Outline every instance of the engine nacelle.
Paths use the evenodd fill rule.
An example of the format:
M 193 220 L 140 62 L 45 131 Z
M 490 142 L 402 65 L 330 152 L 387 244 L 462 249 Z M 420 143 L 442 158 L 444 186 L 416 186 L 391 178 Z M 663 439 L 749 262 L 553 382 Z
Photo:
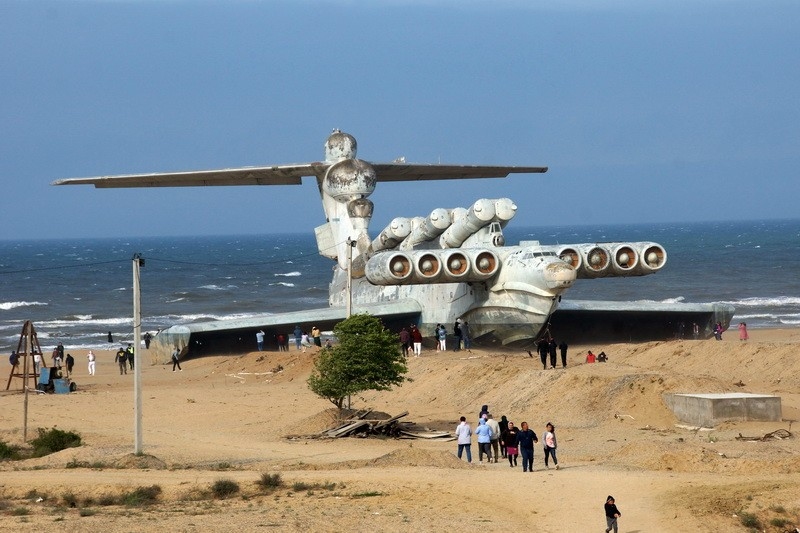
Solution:
M 636 273 L 639 262 L 639 255 L 632 245 L 626 243 L 613 245 L 611 249 L 612 269 L 615 274 L 622 276 L 631 275 Z
M 653 273 L 663 268 L 667 260 L 667 254 L 664 248 L 656 243 L 647 242 L 643 243 L 638 243 L 639 260 L 639 269 L 643 275 Z
M 610 269 L 612 253 L 609 249 L 602 245 L 583 245 L 579 247 L 579 251 L 582 261 L 582 268 L 579 272 L 579 277 L 595 278 L 605 276 Z
M 400 252 L 383 252 L 374 255 L 367 261 L 365 269 L 365 275 L 371 284 L 380 285 L 398 285 L 408 283 L 411 278 L 413 271 L 412 261 L 407 254 Z
M 541 246 L 542 250 L 555 252 L 562 260 L 577 270 L 578 278 L 598 278 L 608 276 L 622 277 L 646 275 L 660 270 L 666 263 L 667 254 L 663 247 L 656 243 L 648 242 L 639 242 L 623 243 L 616 242 L 612 243 L 587 243 L 571 245 L 547 245 Z

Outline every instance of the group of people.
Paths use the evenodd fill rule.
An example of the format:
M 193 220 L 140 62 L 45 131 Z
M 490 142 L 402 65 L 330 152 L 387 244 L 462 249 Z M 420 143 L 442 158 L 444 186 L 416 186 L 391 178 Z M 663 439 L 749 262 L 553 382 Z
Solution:
M 299 351 L 305 352 L 307 348 L 314 346 L 318 348 L 322 348 L 321 330 L 317 326 L 312 326 L 310 334 L 302 329 L 298 324 L 293 331 L 296 348 Z M 283 333 L 279 333 L 274 336 L 279 351 L 288 351 L 289 343 L 289 336 Z M 255 333 L 258 351 L 264 351 L 264 345 L 265 333 L 262 329 Z M 327 343 L 328 347 L 331 344 Z
M 564 340 L 559 344 L 551 337 L 543 338 L 537 343 L 537 351 L 544 369 L 547 370 L 548 360 L 549 356 L 550 368 L 556 369 L 557 351 L 560 351 L 562 368 L 566 368 L 567 364 L 567 359 L 568 345 Z M 528 352 L 529 356 L 534 356 L 529 352 Z
M 518 466 L 518 457 L 522 455 L 522 462 L 523 472 L 533 472 L 534 464 L 534 445 L 539 442 L 537 434 L 529 427 L 527 422 L 521 422 L 519 429 L 504 414 L 499 421 L 495 420 L 492 414 L 488 412 L 488 406 L 484 405 L 481 410 L 474 433 L 477 437 L 479 464 L 483 464 L 484 454 L 489 462 L 498 463 L 500 457 L 507 459 L 511 468 Z M 471 463 L 472 459 L 471 447 L 473 430 L 463 415 L 455 431 L 458 445 L 457 455 L 460 460 L 466 451 L 466 460 Z M 557 445 L 554 424 L 547 422 L 543 436 L 544 462 L 547 469 L 551 459 L 556 469 L 559 469 L 556 453 Z
M 130 343 L 125 347 L 120 347 L 115 356 L 115 362 L 118 363 L 120 371 L 120 375 L 127 374 L 128 366 L 132 371 L 134 368 L 134 346 Z
M 413 349 L 414 357 L 419 357 L 421 354 L 423 336 L 416 324 L 412 324 L 407 328 L 403 327 L 399 333 L 399 338 L 404 356 L 408 357 L 409 354 Z M 463 349 L 471 352 L 471 334 L 468 322 L 457 319 L 453 326 L 453 351 L 457 352 Z M 447 350 L 447 343 L 448 335 L 447 328 L 442 324 L 437 324 L 434 330 L 433 335 L 437 352 L 443 352 Z

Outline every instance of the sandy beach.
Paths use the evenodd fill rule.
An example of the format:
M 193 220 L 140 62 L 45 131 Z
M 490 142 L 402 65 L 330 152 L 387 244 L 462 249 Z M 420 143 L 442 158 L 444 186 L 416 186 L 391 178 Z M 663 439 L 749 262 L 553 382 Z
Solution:
M 800 525 L 800 439 L 763 442 L 736 441 L 737 435 L 758 436 L 783 428 L 797 434 L 800 415 L 800 329 L 751 330 L 751 340 L 741 343 L 733 330 L 721 341 L 671 341 L 570 347 L 569 367 L 544 370 L 522 350 L 435 353 L 431 348 L 409 361 L 410 382 L 390 392 L 369 392 L 353 400 L 353 408 L 370 408 L 393 415 L 409 410 L 406 419 L 433 429 L 453 431 L 461 414 L 474 425 L 481 405 L 488 404 L 494 416 L 527 423 L 541 436 L 548 421 L 556 424 L 560 470 L 545 469 L 541 444 L 536 448 L 533 474 L 501 462 L 481 465 L 457 460 L 455 441 L 344 438 L 340 439 L 286 438 L 317 433 L 334 423 L 333 405 L 313 395 L 304 383 L 312 367 L 313 353 L 255 352 L 239 356 L 209 356 L 182 362 L 183 372 L 171 372 L 171 365 L 151 365 L 143 352 L 143 457 L 133 456 L 133 375 L 120 375 L 111 350 L 98 353 L 97 376 L 87 376 L 85 352 L 75 352 L 77 393 L 29 396 L 29 437 L 40 427 L 77 431 L 84 445 L 41 458 L 0 462 L 0 529 L 31 532 L 55 525 L 77 531 L 206 531 L 210 530 L 343 531 L 429 531 L 433 530 L 496 531 L 526 528 L 556 532 L 604 530 L 603 502 L 611 493 L 621 511 L 620 532 L 745 531 L 742 515 L 750 512 L 767 531 L 784 531 Z M 661 398 L 664 392 L 746 392 L 776 394 L 782 398 L 783 422 L 727 422 L 709 431 L 681 427 Z M 22 444 L 23 396 L 19 379 L 0 395 L 0 441 Z M 99 505 L 103 497 L 155 484 L 163 490 L 158 503 L 148 506 Z M 220 478 L 238 481 L 242 492 L 225 500 L 209 495 L 211 485 Z M 263 473 L 279 473 L 285 487 L 266 492 L 256 484 Z M 582 362 L 587 349 L 609 353 L 609 363 L 588 365 Z

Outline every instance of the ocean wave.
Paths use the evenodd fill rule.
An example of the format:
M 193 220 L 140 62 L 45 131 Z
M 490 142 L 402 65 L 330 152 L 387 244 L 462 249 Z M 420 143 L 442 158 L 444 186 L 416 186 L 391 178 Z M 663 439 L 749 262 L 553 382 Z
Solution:
M 719 302 L 726 304 L 743 307 L 767 307 L 790 306 L 800 306 L 800 297 L 782 296 L 777 297 L 754 297 L 737 300 Z
M 45 306 L 49 305 L 48 303 L 38 302 L 15 301 L 13 302 L 0 302 L 0 310 L 9 310 L 14 309 L 19 307 L 36 306 Z
M 222 291 L 227 290 L 239 288 L 235 285 L 228 285 L 223 287 L 215 284 L 209 284 L 211 285 L 206 285 L 198 287 L 198 288 L 202 289 L 218 291 Z
M 58 319 L 46 321 L 40 321 L 35 324 L 37 331 L 41 328 L 52 328 L 73 327 L 77 325 L 83 326 L 94 325 L 112 326 L 122 324 L 129 324 L 133 321 L 131 317 L 127 317 L 123 318 L 103 318 L 78 320 L 70 319 Z
M 273 275 L 276 277 L 280 277 L 278 276 L 285 277 L 297 277 L 302 275 L 301 272 L 297 271 L 292 271 L 294 272 L 284 273 L 277 273 Z
M 295 285 L 294 283 L 282 282 L 277 282 L 275 283 L 269 283 L 270 286 L 279 286 L 290 287 L 294 287 Z

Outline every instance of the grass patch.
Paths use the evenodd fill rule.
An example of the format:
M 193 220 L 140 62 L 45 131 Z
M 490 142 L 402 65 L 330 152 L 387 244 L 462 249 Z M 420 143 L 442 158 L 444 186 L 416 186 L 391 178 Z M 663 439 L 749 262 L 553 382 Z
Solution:
M 292 486 L 292 490 L 296 492 L 300 492 L 313 489 L 315 487 L 314 484 L 307 483 L 303 482 L 295 482 Z
M 26 516 L 30 514 L 30 510 L 26 507 L 15 507 L 10 513 L 14 516 Z
M 71 492 L 67 492 L 62 496 L 62 500 L 64 504 L 72 508 L 77 507 L 78 498 Z
M 118 497 L 114 495 L 108 494 L 103 495 L 98 498 L 97 504 L 103 506 L 112 506 L 118 504 Z
M 93 509 L 89 508 L 81 508 L 79 511 L 79 516 L 84 517 L 94 516 L 98 512 Z
M 162 490 L 160 486 L 156 485 L 153 485 L 148 487 L 139 487 L 132 491 L 124 494 L 120 498 L 120 503 L 129 507 L 139 507 L 153 504 L 157 502 Z
M 223 499 L 233 495 L 240 491 L 240 487 L 238 483 L 229 479 L 218 479 L 211 485 L 211 491 L 215 498 Z
M 19 458 L 19 447 L 14 445 L 10 445 L 4 442 L 5 441 L 0 441 L 0 459 L 7 459 L 14 460 Z
M 362 498 L 371 497 L 382 496 L 383 494 L 382 492 L 376 491 L 367 491 L 369 492 L 356 493 L 352 495 L 352 498 Z
M 791 523 L 790 522 L 790 521 L 784 518 L 776 517 L 777 518 L 773 518 L 770 522 L 771 525 L 778 528 L 782 528 Z
M 279 473 L 272 474 L 268 473 L 262 473 L 260 479 L 256 483 L 262 488 L 268 490 L 273 490 L 282 487 L 284 483 Z
M 740 520 L 743 526 L 750 528 L 757 529 L 761 529 L 762 527 L 761 523 L 757 516 L 754 514 L 742 511 L 739 515 Z
M 232 467 L 231 463 L 227 462 L 221 462 L 217 464 L 215 469 L 218 470 L 230 470 Z
M 47 430 L 39 428 L 38 431 L 39 436 L 31 441 L 33 448 L 33 457 L 40 457 L 54 453 L 68 448 L 81 446 L 81 437 L 77 433 L 64 431 L 54 428 Z
M 771 505 L 768 509 L 772 511 L 781 514 L 785 514 L 786 510 L 783 506 L 779 505 Z

